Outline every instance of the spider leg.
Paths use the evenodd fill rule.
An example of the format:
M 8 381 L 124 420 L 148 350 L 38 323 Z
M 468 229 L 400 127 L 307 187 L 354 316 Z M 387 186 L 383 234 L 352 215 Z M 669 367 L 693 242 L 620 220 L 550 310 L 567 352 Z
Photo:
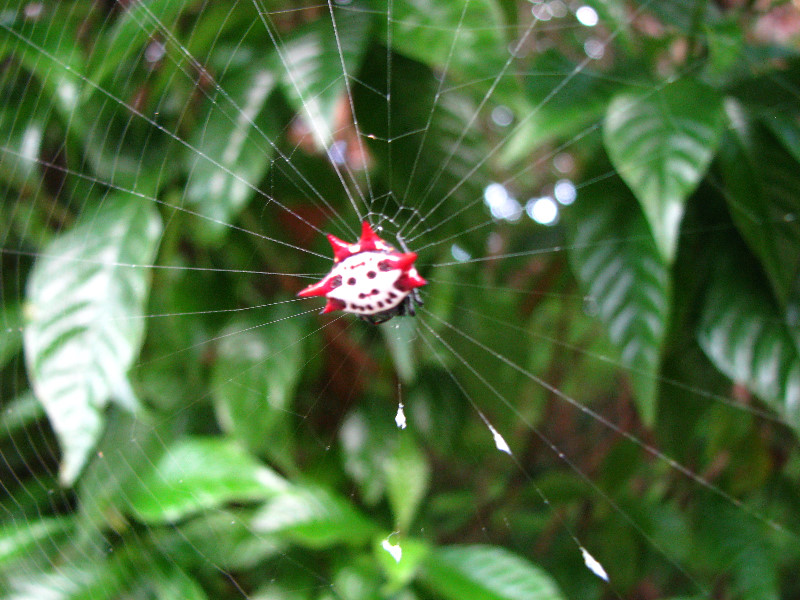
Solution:
M 417 306 L 423 306 L 424 302 L 420 293 L 418 289 L 413 289 L 409 296 Z M 414 314 L 413 309 L 412 305 L 412 314 Z
M 414 317 L 416 314 L 414 307 L 414 303 L 418 306 L 423 306 L 424 302 L 418 289 L 414 288 L 410 293 L 408 297 L 403 301 L 404 309 L 400 314 L 403 315 L 407 314 Z M 398 236 L 396 238 L 401 248 L 405 253 L 409 253 L 410 251 L 405 241 L 402 237 Z

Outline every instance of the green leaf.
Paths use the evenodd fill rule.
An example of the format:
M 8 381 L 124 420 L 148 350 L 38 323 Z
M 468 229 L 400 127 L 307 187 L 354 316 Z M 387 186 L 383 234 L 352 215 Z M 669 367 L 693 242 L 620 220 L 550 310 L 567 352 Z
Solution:
M 710 59 L 708 66 L 708 70 L 711 75 L 721 78 L 737 67 L 742 58 L 742 52 L 744 44 L 744 32 L 738 20 L 734 18 L 719 20 L 704 24 L 705 37 Z
M 759 125 L 747 121 L 740 113 L 741 108 L 732 106 L 730 110 L 741 117 L 733 119 L 737 126 L 733 128 L 720 153 L 721 165 L 729 193 L 726 196 L 730 212 L 738 229 L 763 265 L 779 303 L 785 306 L 795 284 L 795 279 L 800 269 L 800 255 L 795 251 L 800 245 L 800 221 L 796 218 L 800 211 L 800 182 L 797 177 L 797 161 L 786 151 Z
M 318 149 L 325 149 L 330 146 L 337 128 L 343 124 L 337 121 L 337 106 L 345 100 L 347 80 L 357 74 L 369 42 L 372 20 L 370 11 L 350 10 L 335 10 L 333 22 L 326 18 L 319 19 L 298 30 L 286 40 L 275 59 L 275 72 L 281 73 L 281 86 L 289 102 L 296 111 L 304 116 Z M 347 74 L 343 74 L 342 61 Z
M 604 143 L 615 168 L 632 190 L 641 204 L 649 223 L 659 251 L 669 261 L 673 261 L 678 243 L 678 234 L 686 200 L 701 180 L 715 153 L 723 131 L 724 121 L 721 98 L 714 90 L 688 77 L 658 88 L 653 92 L 620 94 L 612 101 L 607 110 L 604 129 Z
M 415 348 L 415 342 L 417 338 L 416 323 L 414 319 L 398 317 L 393 319 L 390 323 L 379 328 L 394 363 L 398 376 L 403 383 L 408 384 L 412 383 L 416 376 L 416 368 L 417 362 Z
M 27 391 L 14 399 L 3 405 L 2 414 L 0 417 L 0 431 L 5 435 L 10 435 L 18 430 L 22 429 L 44 416 L 44 411 L 41 404 L 31 392 Z
M 288 485 L 281 477 L 246 453 L 233 441 L 215 438 L 187 437 L 172 444 L 149 470 L 141 474 L 137 481 L 131 483 L 127 496 L 128 509 L 138 519 L 147 523 L 174 522 L 193 514 L 210 509 L 217 508 L 229 502 L 241 502 L 262 500 L 286 491 Z
M 115 600 L 121 598 L 152 598 L 196 600 L 204 600 L 206 596 L 197 582 L 183 571 L 175 559 L 180 557 L 160 555 L 149 539 L 126 538 L 119 545 L 106 547 L 100 552 L 92 548 L 79 553 L 69 546 L 63 546 L 65 552 L 58 558 L 63 564 L 53 561 L 45 568 L 32 573 L 28 572 L 14 573 L 9 577 L 10 594 L 5 596 L 17 600 L 39 600 L 45 598 L 55 600 Z
M 18 353 L 22 346 L 22 329 L 23 321 L 22 312 L 18 303 L 10 299 L 1 297 L 3 304 L 0 310 L 0 367 L 2 367 Z
M 30 520 L 26 518 L 17 519 L 13 518 L 0 527 L 0 565 L 7 565 L 16 558 L 25 556 L 32 552 L 39 551 L 43 545 L 47 546 L 52 542 L 68 535 L 73 529 L 75 524 L 74 519 L 67 517 L 46 517 L 35 520 Z
M 16 86 L 10 89 L 2 89 L 2 93 L 12 93 L 17 102 L 12 106 L 0 106 L 0 129 L 3 133 L 4 146 L 0 150 L 0 178 L 18 187 L 29 186 L 35 189 L 41 176 L 39 162 L 46 121 L 38 107 L 40 100 L 36 94 L 24 93 L 25 87 Z
M 636 3 L 653 14 L 663 26 L 674 28 L 683 33 L 689 34 L 696 31 L 704 23 L 709 3 L 705 0 L 641 0 Z
M 550 138 L 573 136 L 581 133 L 602 117 L 613 94 L 620 86 L 616 78 L 577 64 L 555 50 L 549 50 L 537 55 L 525 79 L 525 88 L 530 104 L 534 107 L 525 116 L 525 120 L 504 146 L 502 154 L 505 162 L 523 160 L 542 143 Z
M 382 499 L 386 488 L 386 472 L 384 466 L 388 461 L 399 435 L 399 431 L 395 423 L 391 421 L 391 414 L 385 410 L 381 410 L 376 406 L 371 404 L 349 412 L 339 429 L 338 435 L 344 472 L 358 485 L 359 493 L 365 504 L 373 506 Z
M 119 18 L 114 24 L 112 29 L 104 34 L 90 56 L 87 67 L 90 79 L 95 83 L 107 89 L 106 79 L 127 61 L 142 52 L 143 47 L 153 39 L 172 35 L 172 29 L 182 8 L 187 6 L 186 0 L 150 0 L 126 5 Z M 91 93 L 96 91 L 96 87 L 88 87 L 87 91 Z M 164 42 L 170 44 L 174 42 Z
M 563 596 L 550 576 L 540 568 L 500 547 L 478 545 L 445 547 L 432 551 L 425 562 L 421 577 L 424 583 L 441 596 L 458 600 L 468 599 L 473 600 L 560 600 Z
M 775 60 L 770 67 L 754 76 L 749 70 L 745 72 L 746 76 L 740 78 L 726 90 L 730 98 L 737 101 L 725 103 L 734 130 L 739 135 L 746 133 L 751 121 L 761 121 L 781 142 L 796 160 L 800 161 L 800 109 L 797 102 L 797 90 L 800 85 L 800 61 L 793 57 Z M 746 54 L 740 63 L 750 68 L 753 57 Z
M 702 552 L 708 556 L 729 581 L 731 596 L 745 600 L 778 600 L 783 597 L 780 584 L 783 552 L 770 536 L 764 536 L 763 525 L 752 519 L 742 518 L 741 511 L 730 503 L 717 498 L 706 502 L 700 507 L 703 526 L 698 536 Z
M 195 149 L 187 154 L 187 164 L 190 174 L 186 190 L 188 200 L 205 219 L 196 223 L 195 232 L 204 241 L 217 243 L 230 230 L 227 224 L 233 221 L 255 193 L 254 187 L 258 184 L 269 166 L 277 136 L 280 130 L 272 110 L 268 106 L 268 99 L 276 83 L 276 77 L 263 56 L 226 75 L 220 83 L 226 94 L 214 96 L 207 106 L 207 113 L 200 126 L 194 128 L 188 143 Z
M 58 3 L 42 3 L 43 16 L 38 19 L 26 19 L 23 9 L 11 14 L 11 22 L 0 27 L 0 56 L 18 61 L 29 71 L 35 74 L 47 94 L 38 100 L 46 107 L 51 101 L 66 122 L 81 118 L 78 108 L 80 91 L 82 87 L 81 76 L 86 70 L 82 49 L 76 38 L 76 32 L 86 17 L 84 9 L 91 10 L 91 6 L 80 7 Z M 8 13 L 3 13 L 4 21 Z M 51 23 L 59 23 L 55 28 Z
M 786 325 L 785 317 L 775 302 L 752 260 L 743 248 L 737 248 L 736 243 L 726 243 L 723 250 L 715 252 L 719 262 L 713 273 L 697 332 L 699 344 L 716 367 L 734 381 L 742 384 L 767 403 L 791 426 L 800 432 L 800 356 Z
M 567 212 L 566 222 L 570 241 L 570 259 L 591 303 L 597 307 L 599 317 L 605 324 L 612 342 L 619 347 L 622 363 L 630 369 L 637 404 L 642 420 L 652 426 L 656 417 L 657 380 L 668 323 L 670 307 L 670 281 L 669 270 L 649 233 L 645 219 L 635 201 L 617 179 L 610 179 L 582 190 L 575 205 Z
M 218 420 L 222 429 L 231 433 L 253 451 L 267 454 L 280 464 L 290 464 L 292 432 L 292 404 L 304 363 L 304 321 L 293 317 L 291 305 L 279 305 L 265 309 L 258 309 L 258 317 L 234 319 L 222 332 L 216 361 L 212 373 L 212 391 Z
M 252 527 L 256 532 L 266 534 L 275 534 L 313 548 L 324 548 L 338 543 L 359 544 L 372 538 L 377 533 L 377 527 L 369 520 L 343 499 L 321 488 L 296 486 L 282 492 L 268 502 L 253 516 Z
M 387 597 L 382 587 L 383 580 L 374 560 L 370 559 L 365 560 L 352 560 L 339 566 L 332 578 L 330 585 L 331 589 L 335 594 L 324 594 L 319 600 L 334 600 L 340 598 L 346 598 L 350 600 L 376 600 Z M 401 596 L 398 600 L 403 600 Z
M 782 143 L 784 147 L 791 155 L 795 161 L 800 162 L 800 112 L 796 112 L 782 111 L 768 116 L 763 119 L 764 124 L 768 127 L 778 140 Z
M 391 5 L 391 32 L 390 37 L 392 49 L 440 70 L 446 68 L 446 75 L 468 82 L 470 86 L 481 90 L 474 95 L 482 97 L 492 89 L 492 100 L 506 102 L 517 108 L 524 106 L 524 100 L 513 71 L 506 66 L 509 54 L 508 43 L 503 29 L 506 24 L 503 13 L 494 0 L 472 0 L 465 2 L 422 3 L 411 0 L 392 0 Z M 393 93 L 401 92 L 406 95 L 402 87 L 393 84 Z M 388 14 L 389 3 L 382 3 L 383 13 Z M 385 31 L 380 34 L 382 40 L 388 39 Z
M 140 203 L 151 197 L 156 197 L 160 187 L 168 183 L 173 172 L 169 166 L 177 145 L 164 130 L 155 128 L 144 118 L 131 116 L 129 108 L 111 100 L 105 94 L 97 94 L 87 99 L 70 120 L 70 134 L 80 141 L 86 159 L 99 179 L 122 190 L 129 190 L 138 194 Z M 70 177 L 69 193 L 80 198 L 80 190 L 87 187 L 89 183 L 85 178 Z M 82 162 L 80 168 L 85 171 L 88 167 Z M 86 115 L 92 115 L 92 119 L 85 119 Z M 103 123 L 101 128 L 95 123 Z
M 425 456 L 408 430 L 401 433 L 392 453 L 388 456 L 384 464 L 387 496 L 395 517 L 395 528 L 400 531 L 407 531 L 428 489 L 430 481 L 430 469 Z
M 260 562 L 270 557 L 284 554 L 286 544 L 270 536 L 255 534 L 252 524 L 253 509 L 222 509 L 201 515 L 185 524 L 181 524 L 180 529 L 165 529 L 157 544 L 168 555 L 180 555 L 186 558 L 182 562 L 200 566 L 212 563 L 223 569 L 241 570 L 253 568 Z
M 148 578 L 155 592 L 156 596 L 159 600 L 207 600 L 207 596 L 198 582 L 176 566 L 165 573 L 158 572 L 157 574 L 148 570 Z
M 83 532 L 101 532 L 106 529 L 123 532 L 128 526 L 125 512 L 131 486 L 136 487 L 142 474 L 153 468 L 170 445 L 176 433 L 168 421 L 152 415 L 143 409 L 134 414 L 124 410 L 112 408 L 107 415 L 105 432 L 96 449 L 96 458 L 90 462 L 76 485 L 80 517 L 79 530 Z
M 160 219 L 152 204 L 130 196 L 110 195 L 103 200 L 97 209 L 87 211 L 75 227 L 49 244 L 35 265 L 28 281 L 25 310 L 27 321 L 24 331 L 24 345 L 27 365 L 34 392 L 45 408 L 62 450 L 60 480 L 65 486 L 73 483 L 102 432 L 104 407 L 110 399 L 129 408 L 135 408 L 138 402 L 126 376 L 141 345 L 144 329 L 143 313 L 149 286 L 148 266 L 153 262 L 161 231 Z
M 391 592 L 405 588 L 414 578 L 420 567 L 427 557 L 431 549 L 429 544 L 418 539 L 402 537 L 396 534 L 391 534 L 375 541 L 374 552 L 376 558 L 389 580 L 388 587 Z
M 45 598 L 49 600 L 73 600 L 77 598 L 87 582 L 96 577 L 96 573 L 86 568 L 79 568 L 72 565 L 66 565 L 57 570 L 42 571 L 35 573 L 18 573 L 10 575 L 5 597 L 9 600 L 37 600 Z

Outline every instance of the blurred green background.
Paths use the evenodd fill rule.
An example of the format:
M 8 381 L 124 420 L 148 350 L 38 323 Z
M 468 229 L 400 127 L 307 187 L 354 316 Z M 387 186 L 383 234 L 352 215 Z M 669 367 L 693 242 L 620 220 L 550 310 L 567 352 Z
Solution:
M 0 2 L 0 403 L 0 596 L 18 599 L 478 599 L 707 598 L 760 600 L 799 597 L 800 415 L 800 10 L 790 2 L 737 0 L 359 1 L 318 3 L 279 1 L 88 1 Z M 351 241 L 364 218 L 418 252 L 425 304 L 416 316 L 374 327 L 347 315 L 318 315 L 320 299 L 295 300 L 294 294 L 332 266 L 325 231 Z M 609 584 L 586 568 L 583 547 L 605 568 Z M 409 423 L 403 430 L 394 423 L 400 401 Z M 496 430 L 513 455 L 497 450 Z

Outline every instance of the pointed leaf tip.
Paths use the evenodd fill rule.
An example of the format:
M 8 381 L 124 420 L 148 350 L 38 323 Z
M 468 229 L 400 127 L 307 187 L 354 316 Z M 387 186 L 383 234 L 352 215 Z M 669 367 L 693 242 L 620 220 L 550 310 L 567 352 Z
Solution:
M 646 216 L 658 249 L 666 261 L 671 263 L 677 250 L 679 231 L 687 198 L 696 188 L 704 176 L 721 141 L 725 120 L 722 99 L 716 90 L 691 78 L 684 79 L 657 89 L 657 94 L 641 94 L 623 93 L 616 96 L 608 106 L 603 132 L 605 147 L 614 166 L 638 199 Z

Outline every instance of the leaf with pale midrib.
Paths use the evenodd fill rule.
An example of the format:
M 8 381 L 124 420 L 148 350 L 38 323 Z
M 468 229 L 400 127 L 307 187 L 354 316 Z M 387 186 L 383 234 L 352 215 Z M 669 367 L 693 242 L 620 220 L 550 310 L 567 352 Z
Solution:
M 656 416 L 657 381 L 670 311 L 670 274 L 650 235 L 644 217 L 633 199 L 618 179 L 611 179 L 582 190 L 575 205 L 567 212 L 566 220 L 570 241 L 570 259 L 589 299 L 597 306 L 598 315 L 607 327 L 611 340 L 619 348 L 622 361 L 630 370 L 638 410 L 644 422 L 652 426 Z
M 251 524 L 254 531 L 260 534 L 272 534 L 290 539 L 299 544 L 314 548 L 323 548 L 344 542 L 352 544 L 364 543 L 378 533 L 378 527 L 346 500 L 323 488 L 311 486 L 295 486 L 276 495 L 254 514 Z
M 720 152 L 720 162 L 728 193 L 725 197 L 732 217 L 739 231 L 755 255 L 759 258 L 768 277 L 775 296 L 782 306 L 789 301 L 800 266 L 800 256 L 795 250 L 800 242 L 800 221 L 796 218 L 800 210 L 800 184 L 796 176 L 798 165 L 795 159 L 759 124 L 740 119 L 740 125 L 731 129 Z
M 284 42 L 283 46 L 273 58 L 276 73 L 282 73 L 281 86 L 289 102 L 296 111 L 303 116 L 319 150 L 328 148 L 337 132 L 336 128 L 342 126 L 341 115 L 336 115 L 339 103 L 347 104 L 347 86 L 352 85 L 347 78 L 356 76 L 367 48 L 372 20 L 369 12 L 340 10 L 334 12 L 335 21 L 326 18 L 315 21 L 300 29 Z M 344 75 L 342 64 L 347 71 Z
M 195 235 L 206 242 L 217 243 L 230 231 L 228 224 L 234 221 L 245 206 L 257 193 L 255 188 L 269 167 L 280 128 L 268 102 L 276 82 L 276 76 L 270 68 L 268 59 L 258 58 L 239 69 L 234 69 L 223 77 L 220 84 L 225 93 L 215 92 L 207 104 L 207 112 L 189 139 L 190 146 L 196 150 L 186 151 L 186 165 L 190 173 L 185 195 L 193 208 L 205 218 L 197 221 L 194 227 Z
M 613 164 L 640 202 L 649 223 L 659 251 L 669 262 L 674 258 L 678 243 L 678 234 L 686 200 L 703 177 L 716 151 L 724 127 L 724 117 L 721 98 L 715 90 L 690 78 L 682 78 L 653 92 L 620 94 L 609 104 L 604 125 L 604 143 Z
M 431 552 L 424 565 L 421 577 L 426 585 L 444 597 L 456 600 L 539 600 L 561 600 L 563 596 L 554 582 L 545 571 L 503 548 L 483 545 L 441 547 Z
M 229 502 L 240 502 L 262 500 L 288 491 L 289 485 L 283 478 L 250 455 L 234 441 L 222 438 L 200 437 L 188 437 L 171 444 L 151 467 L 130 483 L 126 491 L 127 509 L 140 520 L 147 523 L 157 523 L 174 522 L 205 510 L 215 509 Z
M 96 210 L 87 210 L 80 222 L 71 230 L 59 236 L 43 250 L 28 280 L 25 310 L 24 348 L 28 370 L 35 394 L 45 408 L 62 450 L 60 477 L 62 484 L 69 485 L 74 481 L 102 432 L 104 423 L 103 408 L 110 399 L 132 409 L 138 402 L 126 376 L 139 349 L 144 331 L 143 313 L 149 290 L 149 273 L 147 267 L 154 259 L 161 233 L 161 222 L 153 204 L 131 196 L 112 195 L 103 199 Z
M 719 263 L 713 273 L 697 333 L 700 345 L 716 367 L 734 381 L 742 384 L 766 402 L 796 430 L 800 432 L 800 357 L 781 312 L 769 291 L 769 287 L 759 273 L 757 265 L 742 247 L 736 254 L 736 243 L 724 245 L 725 252 L 718 252 Z
M 212 395 L 218 421 L 223 429 L 241 441 L 249 450 L 269 457 L 276 464 L 291 468 L 293 433 L 291 417 L 295 392 L 302 372 L 303 342 L 308 335 L 302 322 L 293 315 L 291 306 L 280 305 L 259 310 L 258 315 L 234 318 L 225 328 L 220 336 L 216 362 L 212 370 Z

